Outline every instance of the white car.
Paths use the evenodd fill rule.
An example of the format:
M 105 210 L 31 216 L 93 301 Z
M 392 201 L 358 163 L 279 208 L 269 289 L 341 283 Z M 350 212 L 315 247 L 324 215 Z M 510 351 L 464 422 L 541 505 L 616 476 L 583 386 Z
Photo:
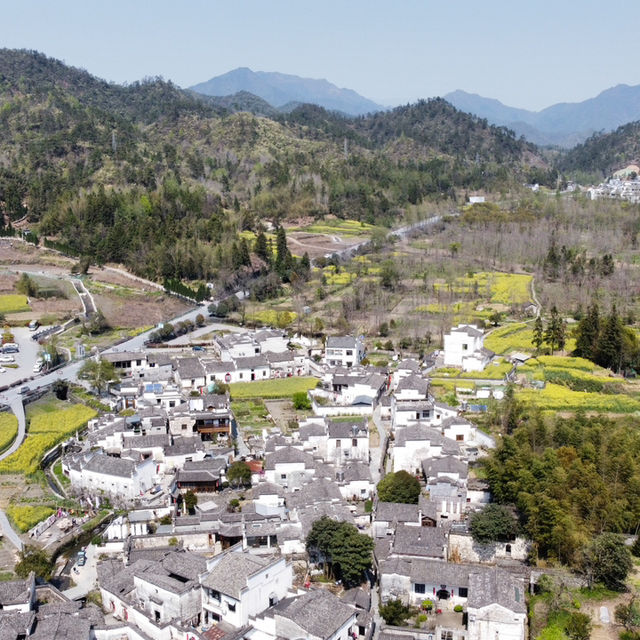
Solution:
M 40 363 L 36 362 L 34 365 L 33 369 L 33 373 L 38 373 L 42 370 L 43 366 L 43 364 L 41 361 Z
M 8 363 L 12 363 L 15 362 L 15 357 L 9 354 L 0 354 L 0 362 Z
M 6 369 L 5 368 L 0 366 L 0 374 L 3 373 L 7 372 L 6 371 Z

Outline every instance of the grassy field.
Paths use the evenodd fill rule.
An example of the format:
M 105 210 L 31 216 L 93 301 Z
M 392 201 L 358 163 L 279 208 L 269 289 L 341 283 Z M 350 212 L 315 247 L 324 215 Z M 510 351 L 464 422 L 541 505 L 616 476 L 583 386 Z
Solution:
M 305 227 L 293 228 L 289 231 L 303 231 L 308 233 L 312 233 L 343 236 L 348 237 L 369 236 L 377 229 L 381 229 L 379 227 L 355 220 L 329 219 L 325 219 Z
M 60 408 L 61 403 L 54 398 L 47 398 L 30 406 L 27 415 L 30 420 L 27 438 L 17 451 L 4 460 L 0 462 L 0 473 L 17 473 L 32 474 L 38 470 L 42 457 L 46 452 L 57 444 L 84 427 L 87 421 L 97 414 L 95 410 L 83 405 L 73 405 L 63 404 L 64 408 Z
M 5 295 L 0 295 L 0 313 L 6 314 L 30 311 L 30 306 L 29 308 L 27 297 L 21 294 L 7 294 Z
M 242 400 L 233 399 L 233 412 L 241 429 L 248 429 L 254 431 L 260 431 L 264 428 L 270 428 L 274 426 L 272 421 L 267 418 L 268 412 L 262 399 L 258 398 Z
M 38 523 L 50 516 L 56 510 L 51 507 L 39 505 L 10 505 L 6 510 L 7 514 L 16 527 L 21 533 L 25 533 Z
M 537 407 L 544 411 L 569 411 L 574 412 L 579 410 L 604 413 L 632 413 L 640 411 L 640 398 L 625 394 L 608 394 L 596 392 L 575 391 L 565 386 L 553 383 L 547 383 L 544 389 L 540 390 L 527 388 L 517 390 L 516 394 L 518 398 L 527 404 Z
M 275 399 L 291 397 L 296 392 L 305 392 L 316 387 L 318 382 L 317 378 L 305 377 L 289 377 L 291 378 L 274 379 L 251 382 L 242 382 L 230 384 L 230 393 L 235 405 L 235 401 L 239 399 L 257 398 L 268 399 Z
M 9 412 L 0 413 L 0 452 L 5 450 L 12 444 L 16 437 L 18 430 L 18 421 L 15 415 Z
M 247 313 L 246 318 L 247 321 L 255 324 L 259 324 L 284 328 L 291 324 L 296 320 L 297 316 L 296 312 L 283 310 L 279 311 L 274 309 L 262 309 L 257 311 Z
M 499 272 L 481 272 L 456 278 L 452 283 L 437 283 L 433 286 L 437 289 L 443 289 L 468 297 L 484 298 L 490 302 L 507 305 L 525 303 L 530 301 L 532 276 L 524 274 L 514 274 Z

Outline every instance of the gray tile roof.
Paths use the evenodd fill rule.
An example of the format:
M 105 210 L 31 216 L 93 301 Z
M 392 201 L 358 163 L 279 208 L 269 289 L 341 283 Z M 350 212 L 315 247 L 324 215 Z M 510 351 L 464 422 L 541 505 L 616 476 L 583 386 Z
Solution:
M 425 476 L 429 478 L 435 478 L 440 474 L 458 474 L 461 479 L 467 478 L 468 474 L 468 463 L 451 456 L 445 456 L 441 458 L 432 458 L 423 460 L 422 465 Z
M 420 366 L 419 362 L 413 359 L 405 359 L 400 361 L 397 366 L 397 370 L 408 370 L 417 373 L 420 371 Z
M 279 561 L 279 558 L 257 556 L 249 553 L 229 552 L 222 557 L 206 576 L 201 579 L 202 585 L 230 596 L 236 599 L 240 599 L 242 590 L 247 586 L 247 582 L 250 577 L 260 572 Z
M 412 390 L 417 392 L 426 397 L 429 390 L 429 381 L 417 375 L 409 375 L 409 376 L 402 378 L 398 384 L 396 389 L 396 393 L 407 390 Z
M 35 578 L 33 572 L 29 577 L 25 579 L 0 582 L 0 606 L 5 607 L 8 605 L 12 605 L 29 602 L 31 591 L 35 584 Z
M 498 604 L 516 613 L 526 613 L 525 593 L 525 587 L 523 579 L 503 569 L 496 567 L 487 571 L 471 573 L 469 580 L 469 595 L 467 606 L 471 608 L 481 608 L 493 604 Z
M 362 419 L 357 419 L 353 421 L 328 421 L 328 434 L 330 438 L 368 438 L 368 426 L 366 420 Z
M 395 447 L 405 447 L 408 442 L 420 441 L 421 442 L 430 442 L 431 445 L 444 445 L 448 439 L 436 428 L 420 423 L 397 429 L 395 441 Z
M 444 559 L 446 555 L 445 549 L 447 544 L 444 528 L 440 527 L 430 527 L 412 526 L 399 523 L 396 529 L 392 552 L 397 555 L 403 555 Z
M 257 356 L 235 358 L 235 362 L 237 369 L 250 369 L 262 367 L 268 367 L 269 365 L 268 361 L 264 355 L 255 355 Z
M 113 457 L 100 452 L 96 452 L 83 467 L 87 471 L 120 477 L 129 478 L 133 477 L 137 466 L 135 461 L 127 459 Z
M 352 336 L 331 336 L 327 338 L 326 344 L 326 348 L 356 349 L 357 343 L 356 338 Z
M 375 517 L 376 521 L 389 522 L 407 522 L 418 523 L 418 505 L 411 504 L 384 502 L 378 502 L 376 508 Z
M 336 596 L 325 590 L 318 589 L 310 591 L 296 598 L 284 600 L 275 607 L 275 615 L 289 619 L 309 634 L 322 639 L 328 638 L 338 631 L 341 627 L 356 615 L 356 609 L 342 602 Z
M 85 618 L 72 614 L 61 612 L 41 619 L 39 615 L 35 633 L 29 637 L 35 640 L 89 640 L 91 637 L 91 623 Z
M 459 325 L 459 326 L 451 329 L 451 333 L 465 333 L 468 335 L 475 337 L 481 337 L 485 334 L 476 327 L 471 325 Z
M 199 359 L 194 357 L 179 358 L 176 363 L 177 372 L 182 379 L 191 379 L 205 376 L 205 370 Z
M 291 446 L 287 446 L 266 455 L 264 468 L 267 470 L 271 470 L 275 469 L 275 465 L 281 463 L 304 463 L 306 468 L 312 468 L 314 464 L 313 456 Z

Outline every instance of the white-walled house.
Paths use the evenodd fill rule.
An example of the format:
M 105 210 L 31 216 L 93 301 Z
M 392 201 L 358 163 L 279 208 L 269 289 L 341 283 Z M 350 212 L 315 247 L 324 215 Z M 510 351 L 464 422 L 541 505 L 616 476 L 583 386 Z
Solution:
M 403 470 L 411 473 L 420 472 L 422 468 L 422 461 L 429 458 L 435 458 L 450 455 L 458 457 L 461 455 L 460 449 L 456 442 L 444 437 L 437 428 L 418 423 L 397 430 L 392 452 L 393 458 L 393 472 Z
M 264 465 L 264 476 L 267 482 L 278 484 L 291 489 L 298 487 L 315 474 L 316 464 L 312 456 L 309 454 L 291 446 L 286 446 L 266 455 Z
M 444 336 L 444 366 L 460 367 L 465 371 L 482 371 L 489 363 L 495 354 L 484 347 L 484 333 L 474 325 L 466 325 L 462 324 L 454 328 Z
M 103 494 L 129 502 L 134 501 L 147 491 L 153 488 L 156 465 L 151 458 L 139 461 L 113 457 L 100 452 L 93 452 L 85 456 L 69 456 L 63 459 L 62 464 L 63 472 L 70 478 L 72 490 L 86 493 L 92 496 L 99 496 Z
M 246 625 L 250 617 L 258 615 L 285 598 L 293 583 L 293 572 L 291 564 L 283 557 L 265 557 L 243 552 L 239 545 L 208 561 L 206 574 L 201 577 L 202 591 L 203 623 L 206 625 L 222 621 L 238 628 Z
M 361 337 L 347 336 L 332 336 L 327 338 L 325 349 L 325 356 L 324 360 L 327 365 L 332 366 L 352 367 L 358 365 L 364 357 L 365 353 L 363 341 Z
M 468 625 L 468 640 L 484 640 L 488 638 L 499 638 L 499 640 L 525 640 L 527 612 L 525 597 L 525 586 L 522 578 L 499 569 L 494 569 L 487 572 L 472 573 L 469 577 L 469 597 L 467 603 Z
M 368 425 L 366 420 L 343 422 L 329 420 L 327 428 L 327 448 L 326 461 L 332 462 L 338 466 L 350 461 L 356 461 L 369 462 L 369 436 Z

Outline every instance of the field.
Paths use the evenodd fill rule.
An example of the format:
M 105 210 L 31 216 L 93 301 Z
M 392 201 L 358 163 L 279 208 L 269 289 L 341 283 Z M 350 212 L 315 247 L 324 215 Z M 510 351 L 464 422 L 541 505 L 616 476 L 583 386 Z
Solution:
M 369 236 L 376 230 L 382 228 L 355 220 L 346 220 L 327 217 L 323 220 L 303 227 L 289 229 L 292 231 L 301 231 L 316 234 L 322 234 L 349 237 Z
M 533 323 L 513 323 L 498 328 L 492 331 L 486 338 L 484 342 L 484 346 L 498 354 L 507 354 L 520 351 L 529 353 L 533 353 L 535 349 L 532 342 L 533 338 Z M 565 346 L 566 351 L 571 352 L 575 347 L 575 340 L 571 337 L 569 337 Z
M 55 511 L 52 507 L 40 505 L 10 505 L 6 510 L 7 514 L 16 527 L 21 533 L 25 533 L 38 523 L 51 515 Z
M 230 384 L 230 393 L 233 400 L 253 398 L 271 399 L 275 399 L 291 397 L 296 392 L 304 392 L 316 388 L 318 381 L 316 378 L 306 377 L 289 377 L 291 378 L 274 379 L 251 382 L 242 382 Z
M 264 428 L 269 428 L 273 427 L 273 422 L 267 418 L 269 412 L 261 398 L 251 398 L 253 399 L 240 400 L 234 399 L 233 404 L 233 413 L 238 423 L 239 427 L 243 430 L 250 430 L 255 432 L 259 432 Z
M 452 283 L 436 283 L 436 288 L 443 289 L 470 297 L 482 297 L 493 303 L 508 305 L 528 302 L 531 297 L 531 289 L 532 275 L 496 272 L 480 272 L 455 278 Z
M 0 295 L 0 313 L 6 314 L 30 311 L 27 297 L 21 294 L 7 294 L 5 295 Z
M 87 421 L 96 416 L 96 411 L 83 405 L 75 405 L 59 408 L 58 403 L 49 401 L 42 403 L 34 403 L 34 407 L 28 416 L 31 420 L 27 437 L 18 450 L 0 463 L 0 473 L 15 473 L 34 474 L 39 468 L 40 462 L 44 454 L 57 444 L 84 427 Z
M 11 413 L 4 412 L 0 414 L 0 452 L 5 450 L 12 444 L 16 437 L 18 430 L 18 419 Z
M 263 309 L 253 312 L 248 312 L 246 315 L 246 321 L 253 324 L 258 325 L 274 326 L 281 328 L 285 328 L 294 322 L 297 316 L 295 312 L 285 310 L 267 309 Z

